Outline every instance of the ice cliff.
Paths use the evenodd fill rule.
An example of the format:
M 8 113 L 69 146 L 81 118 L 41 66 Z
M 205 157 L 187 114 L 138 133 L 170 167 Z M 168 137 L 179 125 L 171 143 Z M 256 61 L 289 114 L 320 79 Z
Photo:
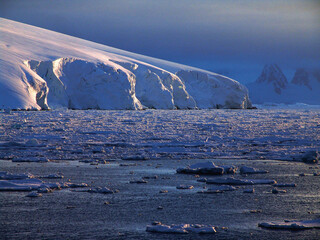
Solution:
M 53 108 L 86 109 L 142 109 L 146 108 L 165 109 L 250 108 L 251 104 L 246 87 L 231 79 L 214 73 L 195 68 L 124 51 L 88 41 L 9 20 L 0 18 L 0 30 L 1 34 L 0 45 L 0 109 L 46 109 Z

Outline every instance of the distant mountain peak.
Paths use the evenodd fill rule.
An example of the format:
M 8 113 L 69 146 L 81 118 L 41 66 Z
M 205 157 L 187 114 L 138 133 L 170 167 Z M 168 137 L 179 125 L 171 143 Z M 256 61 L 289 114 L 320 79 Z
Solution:
M 281 94 L 281 90 L 286 88 L 286 87 L 288 83 L 287 79 L 278 65 L 274 64 L 266 64 L 263 69 L 261 74 L 256 81 L 258 83 L 263 83 L 272 84 L 274 87 L 274 89 L 277 94 Z
M 302 68 L 298 68 L 300 69 L 297 69 L 291 82 L 292 84 L 299 85 L 303 85 L 312 90 L 312 87 L 310 85 L 309 73 L 304 69 Z

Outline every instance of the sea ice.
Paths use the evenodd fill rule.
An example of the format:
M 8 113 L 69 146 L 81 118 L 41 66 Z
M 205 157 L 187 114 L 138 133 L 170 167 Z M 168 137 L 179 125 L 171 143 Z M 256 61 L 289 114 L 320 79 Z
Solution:
M 38 179 L 32 178 L 25 178 L 27 179 L 9 180 L 0 180 L 0 191 L 29 191 L 36 190 L 43 186 L 44 182 Z
M 147 232 L 166 233 L 171 233 L 186 234 L 190 233 L 207 234 L 211 234 L 216 233 L 216 228 L 212 225 L 189 224 L 179 224 L 165 225 L 158 222 L 156 222 L 151 225 L 148 225 L 146 229 Z
M 266 184 L 275 184 L 276 182 L 275 180 L 263 179 L 238 179 L 231 177 L 227 178 L 223 178 L 211 179 L 207 179 L 206 183 L 209 184 L 217 184 L 238 185 L 247 185 Z
M 131 180 L 130 183 L 138 183 L 136 184 L 148 183 L 146 180 L 142 179 L 140 180 Z
M 0 174 L 0 180 L 14 180 L 21 179 L 34 178 L 34 175 L 30 174 L 31 173 L 21 174 L 14 174 L 3 171 L 1 171 Z
M 224 169 L 225 168 L 216 166 L 213 162 L 209 161 L 208 162 L 198 163 L 191 165 L 185 168 L 179 168 L 175 171 L 178 173 L 193 174 L 200 174 L 217 175 L 221 175 L 224 173 Z
M 37 192 L 32 192 L 28 194 L 27 193 L 26 197 L 32 197 L 30 198 L 38 197 L 42 197 L 42 194 Z
M 191 189 L 195 188 L 191 185 L 180 185 L 175 188 L 179 189 Z
M 315 219 L 313 220 L 294 221 L 275 222 L 267 222 L 259 223 L 258 226 L 263 228 L 278 229 L 298 230 L 301 230 L 313 228 L 320 228 L 320 219 Z
M 216 186 L 209 188 L 205 191 L 200 191 L 197 193 L 206 193 L 206 194 L 221 193 L 227 191 L 232 191 L 237 190 L 237 188 L 232 186 L 226 185 L 222 185 L 220 186 Z
M 108 189 L 110 188 L 104 187 L 96 187 L 98 188 L 93 188 L 88 190 L 89 193 L 96 193 L 107 194 L 111 194 L 115 193 L 115 191 Z
M 319 162 L 320 155 L 318 151 L 309 151 L 307 152 L 303 155 L 301 159 L 302 159 L 302 161 L 306 163 L 315 164 Z
M 244 166 L 240 168 L 240 174 L 264 174 L 269 172 L 265 170 L 261 170 L 251 167 Z

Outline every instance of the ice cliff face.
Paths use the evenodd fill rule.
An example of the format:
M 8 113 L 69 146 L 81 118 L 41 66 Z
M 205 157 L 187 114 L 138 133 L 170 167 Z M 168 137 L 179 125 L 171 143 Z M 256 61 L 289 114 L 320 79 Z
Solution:
M 28 61 L 28 66 L 46 81 L 49 90 L 48 99 L 48 103 L 50 107 L 66 107 L 72 109 L 142 109 L 141 104 L 135 95 L 135 85 L 136 83 L 134 75 L 120 67 L 113 66 L 113 67 L 100 63 L 95 63 L 73 58 L 61 58 L 54 61 Z
M 267 103 L 265 102 L 284 103 L 291 104 L 295 103 L 320 104 L 320 70 L 314 69 L 305 69 L 301 68 L 297 69 L 291 81 L 289 83 L 285 76 L 277 65 L 266 65 L 258 79 L 253 83 L 247 84 L 248 90 L 249 88 L 251 100 L 255 103 Z
M 127 52 L 54 32 L 0 18 L 0 30 L 1 34 L 0 45 L 0 109 L 8 108 L 15 109 L 43 109 L 64 107 L 71 109 L 132 109 L 137 110 L 146 108 L 165 109 L 227 108 L 247 108 L 251 107 L 247 89 L 236 81 L 214 73 L 186 66 Z

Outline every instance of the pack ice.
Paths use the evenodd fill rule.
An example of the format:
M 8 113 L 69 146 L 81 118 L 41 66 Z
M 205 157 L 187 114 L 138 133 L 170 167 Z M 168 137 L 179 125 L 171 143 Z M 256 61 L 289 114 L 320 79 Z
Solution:
M 226 77 L 207 71 L 124 51 L 88 41 L 32 26 L 0 18 L 0 30 L 1 34 L 0 45 L 0 109 L 41 109 L 58 108 L 83 109 L 142 109 L 146 108 L 167 109 L 224 108 L 247 108 L 251 107 L 247 89 L 236 81 Z

